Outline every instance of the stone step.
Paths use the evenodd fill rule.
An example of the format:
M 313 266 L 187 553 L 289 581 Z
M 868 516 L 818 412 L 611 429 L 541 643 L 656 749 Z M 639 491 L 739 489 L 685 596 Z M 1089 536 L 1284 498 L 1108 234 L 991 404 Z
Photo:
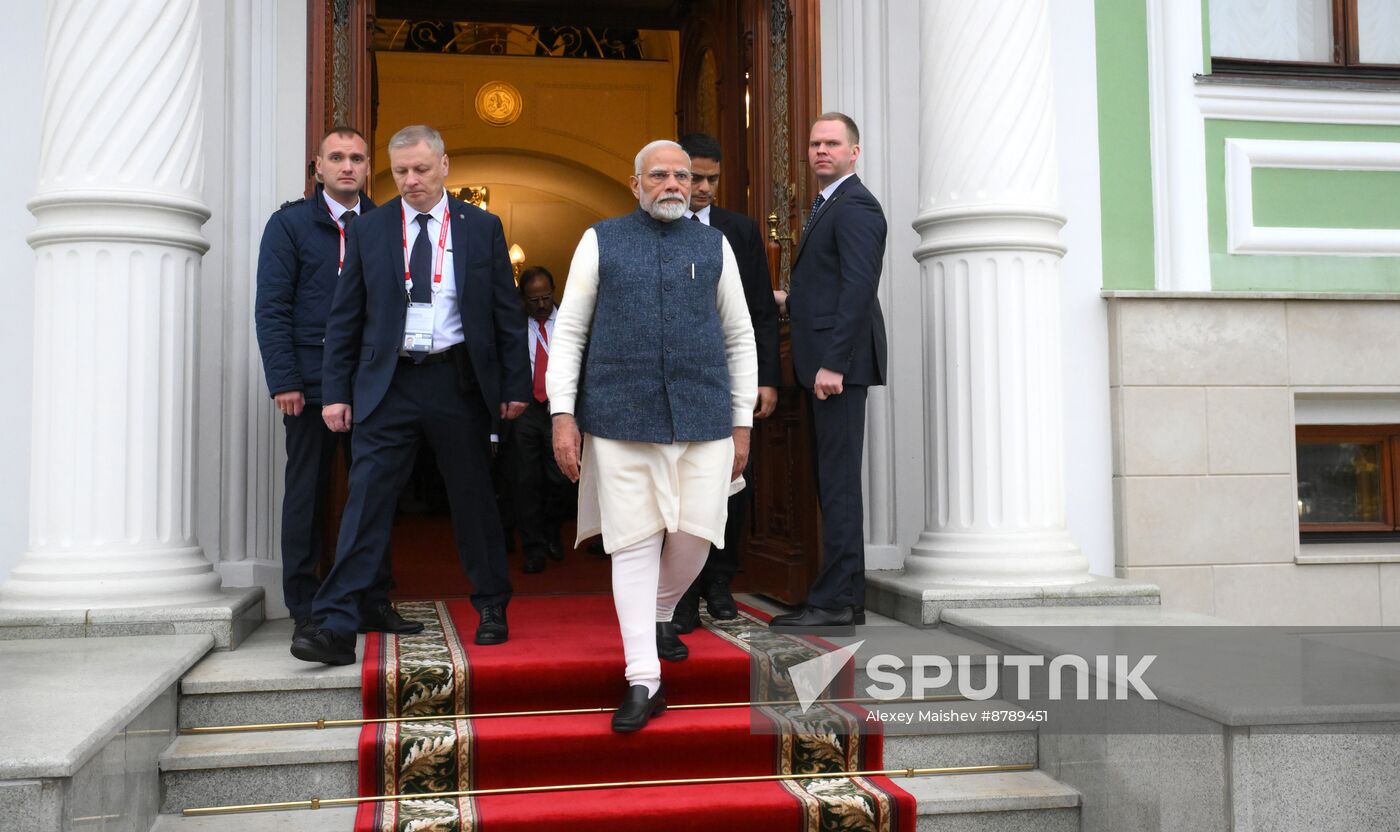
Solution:
M 358 728 L 334 728 L 234 734 L 185 735 L 178 738 L 161 756 L 162 812 L 177 812 L 189 807 L 274 802 L 355 795 Z M 914 721 L 910 724 L 891 722 L 885 740 L 884 764 L 890 768 L 1037 763 L 1036 732 L 998 723 L 993 730 L 980 730 L 972 723 Z M 929 706 L 895 705 L 880 709 L 886 716 L 905 710 L 915 714 Z M 949 710 L 972 709 L 974 703 L 951 703 Z M 997 705 L 1010 710 L 1008 702 Z
M 211 654 L 182 678 L 179 723 L 182 728 L 221 725 L 355 718 L 361 716 L 360 665 L 334 667 L 303 662 L 289 655 L 292 626 L 290 618 L 264 622 L 236 651 Z M 358 655 L 363 655 L 363 636 L 357 646 Z
M 943 832 L 1022 832 L 1033 829 L 1037 832 L 1077 832 L 1079 828 L 1080 793 L 1037 771 L 907 778 L 896 781 L 916 798 L 919 807 L 916 829 Z M 169 814 L 159 817 L 150 832 L 340 832 L 353 826 L 355 808 L 336 808 L 190 818 Z

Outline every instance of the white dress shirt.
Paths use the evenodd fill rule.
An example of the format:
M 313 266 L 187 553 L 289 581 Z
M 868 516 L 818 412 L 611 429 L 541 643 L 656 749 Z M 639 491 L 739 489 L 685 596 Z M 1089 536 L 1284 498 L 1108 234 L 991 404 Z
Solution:
M 323 198 L 326 203 L 333 218 L 339 224 L 344 228 L 343 216 L 346 212 L 351 211 L 359 212 L 359 202 L 358 195 L 355 205 L 348 208 L 332 198 L 329 194 L 323 190 Z
M 432 352 L 437 353 L 464 341 L 463 328 L 457 297 L 457 290 L 454 267 L 453 235 L 449 227 L 445 251 L 442 258 L 442 283 L 432 294 L 434 317 L 433 344 Z M 448 205 L 447 196 L 445 190 L 440 200 L 427 212 L 432 218 L 428 223 L 429 241 L 433 259 L 429 279 L 436 270 L 438 251 L 438 240 L 441 233 L 443 217 Z M 408 252 L 412 251 L 420 229 L 417 219 L 419 212 L 403 201 L 402 207 L 406 221 Z
M 692 211 L 687 208 L 686 215 L 687 219 L 698 216 L 700 222 L 708 226 L 711 225 L 710 216 L 710 205 L 707 205 L 699 211 Z
M 531 368 L 531 378 L 534 379 L 537 347 L 539 340 L 539 321 L 531 315 L 528 319 L 528 337 L 527 342 Z M 548 340 L 543 344 L 546 355 L 550 355 L 550 344 L 553 338 L 555 323 L 559 308 L 555 305 L 545 323 L 545 329 Z
M 835 191 L 847 179 L 854 175 L 853 171 L 841 177 L 820 191 L 820 195 L 823 197 L 824 203 L 831 198 Z

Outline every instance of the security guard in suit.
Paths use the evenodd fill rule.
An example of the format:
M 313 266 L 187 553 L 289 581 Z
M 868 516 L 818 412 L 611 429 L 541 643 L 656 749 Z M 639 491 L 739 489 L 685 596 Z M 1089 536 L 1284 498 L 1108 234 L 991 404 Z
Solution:
M 294 636 L 309 631 L 311 601 L 321 583 L 315 571 L 319 561 L 329 480 L 337 448 L 350 448 L 326 427 L 321 417 L 321 380 L 325 325 L 343 257 L 347 230 L 358 217 L 376 206 L 362 191 L 370 168 L 366 139 L 350 127 L 336 127 L 324 136 L 314 162 L 318 180 L 312 197 L 286 202 L 268 221 L 261 241 L 256 280 L 255 325 L 267 386 L 286 427 L 286 461 L 281 543 L 284 600 L 295 624 Z M 363 629 L 405 634 L 420 631 L 423 625 L 400 618 L 387 601 L 391 583 L 387 565 L 365 598 L 361 619 Z

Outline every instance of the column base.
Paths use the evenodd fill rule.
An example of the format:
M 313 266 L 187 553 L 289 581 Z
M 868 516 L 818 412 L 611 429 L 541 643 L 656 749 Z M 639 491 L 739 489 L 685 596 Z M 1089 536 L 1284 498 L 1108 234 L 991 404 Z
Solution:
M 218 598 L 222 581 L 199 547 L 123 551 L 29 552 L 16 565 L 0 588 L 0 610 L 115 609 L 203 603 Z
M 906 570 L 896 571 L 866 571 L 866 609 L 917 627 L 929 627 L 938 625 L 945 609 L 980 608 L 1160 605 L 1160 589 L 1152 583 L 1089 575 L 1086 581 L 1071 585 L 999 587 L 940 584 Z
M 1091 578 L 1086 557 L 1065 530 L 1004 533 L 971 532 L 925 532 L 914 545 L 904 563 L 904 572 L 932 583 L 974 587 L 1066 586 L 1088 582 Z
M 261 586 L 224 589 L 211 598 L 198 603 L 124 608 L 86 608 L 82 607 L 35 609 L 17 608 L 6 603 L 0 603 L 0 640 L 48 638 L 70 638 L 154 635 L 208 634 L 213 636 L 215 649 L 224 650 L 233 649 L 265 620 L 264 592 Z

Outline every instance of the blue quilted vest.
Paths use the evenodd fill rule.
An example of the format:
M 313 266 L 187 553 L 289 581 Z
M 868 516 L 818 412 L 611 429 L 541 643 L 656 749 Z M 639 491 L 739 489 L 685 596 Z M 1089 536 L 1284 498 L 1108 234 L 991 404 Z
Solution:
M 582 431 L 603 438 L 663 444 L 726 439 L 732 434 L 730 385 L 721 323 L 717 307 L 718 284 L 723 266 L 722 233 L 705 224 L 682 219 L 668 223 L 659 222 L 641 210 L 593 225 L 599 244 L 599 279 L 598 296 L 576 404 L 576 419 Z

